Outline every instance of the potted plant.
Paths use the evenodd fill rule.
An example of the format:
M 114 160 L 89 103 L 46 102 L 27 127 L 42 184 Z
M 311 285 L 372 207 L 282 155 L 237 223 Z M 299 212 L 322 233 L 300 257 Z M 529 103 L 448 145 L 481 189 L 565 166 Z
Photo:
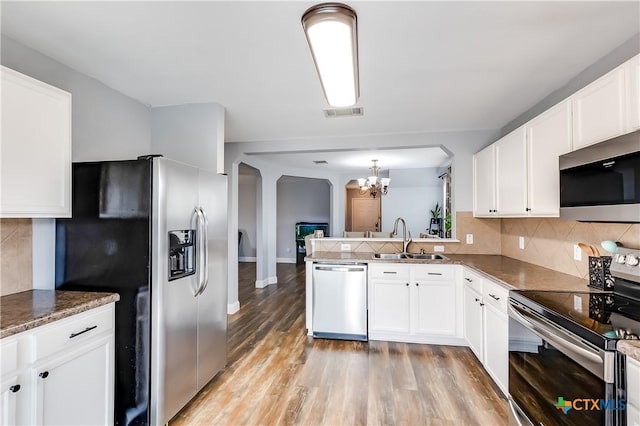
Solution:
M 451 214 L 447 214 L 444 219 L 444 225 L 445 233 L 444 237 L 447 238 L 451 238 L 451 234 L 452 222 Z
M 434 208 L 430 210 L 431 216 L 429 228 L 428 233 L 432 235 L 438 235 L 441 229 L 441 208 L 437 201 Z

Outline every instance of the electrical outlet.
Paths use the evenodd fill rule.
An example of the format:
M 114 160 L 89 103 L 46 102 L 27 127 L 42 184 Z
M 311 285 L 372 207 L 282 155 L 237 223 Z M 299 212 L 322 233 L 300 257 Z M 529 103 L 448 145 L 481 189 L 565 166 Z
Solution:
M 525 241 L 523 236 L 519 236 L 518 244 L 520 249 L 524 250 L 525 246 Z
M 466 234 L 466 244 L 473 244 L 473 234 Z
M 576 243 L 574 246 L 574 255 L 573 253 L 574 260 L 579 261 L 583 260 L 582 259 L 582 251 L 578 245 Z
M 434 248 L 434 252 L 443 252 L 445 251 L 445 247 L 442 245 L 435 245 Z
M 341 244 L 341 251 L 351 251 L 351 244 Z
M 581 312 L 582 310 L 582 299 L 580 296 L 574 295 L 574 310 L 578 312 Z

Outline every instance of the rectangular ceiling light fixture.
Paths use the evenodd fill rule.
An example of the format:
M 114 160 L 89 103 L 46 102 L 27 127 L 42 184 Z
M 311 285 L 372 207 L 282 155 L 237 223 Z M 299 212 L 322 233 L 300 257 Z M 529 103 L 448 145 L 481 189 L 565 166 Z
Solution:
M 339 3 L 322 3 L 309 8 L 302 16 L 302 25 L 306 35 L 327 102 L 334 107 L 345 107 L 355 105 L 359 96 L 358 65 L 357 30 L 357 19 L 355 11 L 347 5 Z

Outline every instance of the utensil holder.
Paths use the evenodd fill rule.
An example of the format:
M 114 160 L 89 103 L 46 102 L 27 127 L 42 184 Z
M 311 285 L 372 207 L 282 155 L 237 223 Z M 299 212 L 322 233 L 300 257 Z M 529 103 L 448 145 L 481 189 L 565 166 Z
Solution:
M 601 257 L 589 256 L 589 286 L 592 287 L 603 290 L 613 290 L 614 286 L 614 281 L 610 273 L 610 267 L 612 260 L 612 256 L 599 256 Z

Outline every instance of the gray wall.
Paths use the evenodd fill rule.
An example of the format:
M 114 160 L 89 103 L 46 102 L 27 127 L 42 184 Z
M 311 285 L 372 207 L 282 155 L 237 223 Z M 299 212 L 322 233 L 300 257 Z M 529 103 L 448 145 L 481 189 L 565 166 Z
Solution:
M 131 159 L 150 152 L 150 111 L 146 106 L 108 87 L 95 79 L 78 72 L 7 37 L 2 35 L 1 61 L 3 65 L 44 82 L 72 93 L 72 153 L 73 161 L 92 161 L 122 159 Z
M 243 232 L 241 241 L 239 245 L 239 257 L 244 258 L 248 257 L 255 258 L 256 254 L 256 248 L 257 200 L 257 187 L 259 180 L 259 173 L 253 168 L 244 164 L 239 165 L 240 172 L 238 186 L 238 230 Z
M 517 128 L 589 84 L 608 72 L 640 53 L 640 33 L 639 33 L 605 56 L 584 70 L 573 78 L 563 86 L 550 94 L 530 109 L 522 114 L 502 128 L 501 134 L 505 135 Z
M 276 257 L 280 259 L 296 259 L 295 235 L 295 223 L 300 222 L 330 222 L 330 187 L 327 181 L 319 179 L 297 178 L 285 176 L 278 180 L 277 185 L 277 234 Z

